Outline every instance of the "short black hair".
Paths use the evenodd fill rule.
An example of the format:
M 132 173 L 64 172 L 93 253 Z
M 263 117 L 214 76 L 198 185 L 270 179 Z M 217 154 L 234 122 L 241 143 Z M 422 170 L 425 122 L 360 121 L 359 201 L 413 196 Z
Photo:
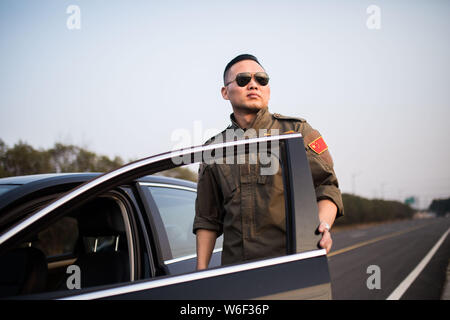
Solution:
M 229 69 L 235 64 L 241 61 L 246 60 L 252 60 L 259 64 L 262 67 L 261 63 L 260 63 L 256 57 L 250 54 L 243 54 L 239 55 L 230 61 L 226 66 L 224 71 L 223 76 L 224 84 L 226 80 L 226 75 Z

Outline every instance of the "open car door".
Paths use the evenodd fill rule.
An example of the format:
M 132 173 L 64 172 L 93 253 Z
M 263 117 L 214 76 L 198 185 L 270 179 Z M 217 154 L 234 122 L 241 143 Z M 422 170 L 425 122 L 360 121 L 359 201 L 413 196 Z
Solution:
M 331 299 L 331 288 L 326 251 L 317 247 L 321 237 L 316 231 L 319 224 L 317 203 L 308 162 L 301 134 L 295 133 L 278 136 L 271 136 L 182 149 L 157 155 L 133 162 L 113 171 L 104 174 L 70 191 L 0 234 L 0 256 L 28 234 L 35 232 L 38 225 L 47 224 L 68 212 L 121 185 L 129 183 L 143 176 L 155 173 L 182 165 L 203 161 L 206 154 L 211 155 L 226 154 L 231 150 L 235 156 L 249 153 L 256 146 L 262 144 L 280 147 L 280 162 L 282 167 L 285 190 L 286 212 L 286 256 L 247 262 L 177 275 L 167 275 L 157 236 L 159 231 L 152 225 L 149 233 L 150 244 L 147 249 L 148 264 L 151 271 L 151 278 L 111 285 L 53 292 L 28 296 L 22 296 L 18 298 L 51 299 L 213 299 Z M 183 164 L 174 160 L 184 158 Z

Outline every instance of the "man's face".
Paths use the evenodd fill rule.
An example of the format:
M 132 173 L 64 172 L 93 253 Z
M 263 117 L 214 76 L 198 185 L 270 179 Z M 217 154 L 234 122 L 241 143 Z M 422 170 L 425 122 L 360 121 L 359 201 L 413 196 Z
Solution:
M 239 109 L 244 109 L 249 112 L 258 112 L 262 107 L 267 107 L 270 97 L 270 85 L 262 86 L 252 77 L 251 81 L 243 87 L 241 87 L 234 81 L 221 89 L 222 95 L 224 99 L 229 100 L 233 107 Z M 253 74 L 257 72 L 264 72 L 264 69 L 259 64 L 252 60 L 243 60 L 233 65 L 228 71 L 225 81 L 227 83 L 235 79 L 238 73 L 249 72 Z

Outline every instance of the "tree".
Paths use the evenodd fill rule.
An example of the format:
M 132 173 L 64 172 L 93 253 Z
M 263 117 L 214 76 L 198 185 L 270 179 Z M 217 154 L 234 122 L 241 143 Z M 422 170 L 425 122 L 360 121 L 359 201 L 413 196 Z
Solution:
M 113 160 L 111 160 L 106 156 L 102 156 L 97 160 L 96 167 L 96 171 L 101 172 L 105 172 L 110 171 L 119 167 L 123 165 L 123 162 L 121 158 L 116 156 Z
M 344 216 L 336 220 L 336 225 L 344 225 L 360 223 L 385 221 L 401 219 L 411 219 L 415 211 L 407 205 L 397 201 L 388 201 L 377 199 L 372 200 L 357 196 L 343 193 L 344 212 Z
M 93 172 L 97 171 L 96 168 L 96 164 L 97 158 L 96 154 L 90 151 L 81 148 L 78 153 L 77 156 L 76 162 L 78 166 L 77 171 L 82 172 Z
M 179 167 L 163 171 L 157 174 L 157 175 L 161 175 L 180 179 L 189 180 L 195 182 L 197 182 L 197 173 L 194 172 L 187 168 Z
M 88 150 L 72 145 L 66 145 L 57 142 L 53 147 L 47 150 L 37 150 L 23 141 L 19 141 L 13 148 L 9 148 L 0 138 L 0 177 L 24 175 L 44 173 L 79 172 L 104 172 L 113 170 L 123 165 L 123 160 L 117 156 L 112 160 L 105 156 L 100 156 Z
M 443 216 L 450 212 L 450 198 L 446 198 L 448 199 L 434 199 L 430 205 L 429 207 L 429 211 L 435 212 L 438 216 Z
M 78 171 L 77 160 L 77 147 L 70 145 L 64 145 L 61 143 L 55 143 L 54 147 L 48 151 L 51 156 L 50 162 L 52 166 L 54 171 L 58 173 L 63 172 L 74 172 Z
M 4 166 L 4 164 L 6 160 L 6 156 L 7 146 L 1 138 L 0 139 L 0 177 L 2 177 L 6 176 L 6 169 Z
M 47 151 L 42 151 L 36 150 L 25 142 L 19 141 L 13 148 L 7 149 L 2 158 L 3 174 L 7 176 L 24 175 L 42 173 L 51 172 L 50 155 Z

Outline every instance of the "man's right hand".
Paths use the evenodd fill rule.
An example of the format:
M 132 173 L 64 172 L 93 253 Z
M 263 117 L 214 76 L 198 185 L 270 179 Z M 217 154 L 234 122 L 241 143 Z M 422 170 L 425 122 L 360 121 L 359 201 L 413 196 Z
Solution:
M 215 244 L 217 236 L 216 231 L 209 230 L 205 229 L 198 229 L 196 232 L 197 259 L 197 270 L 200 270 L 208 268 L 211 257 Z

